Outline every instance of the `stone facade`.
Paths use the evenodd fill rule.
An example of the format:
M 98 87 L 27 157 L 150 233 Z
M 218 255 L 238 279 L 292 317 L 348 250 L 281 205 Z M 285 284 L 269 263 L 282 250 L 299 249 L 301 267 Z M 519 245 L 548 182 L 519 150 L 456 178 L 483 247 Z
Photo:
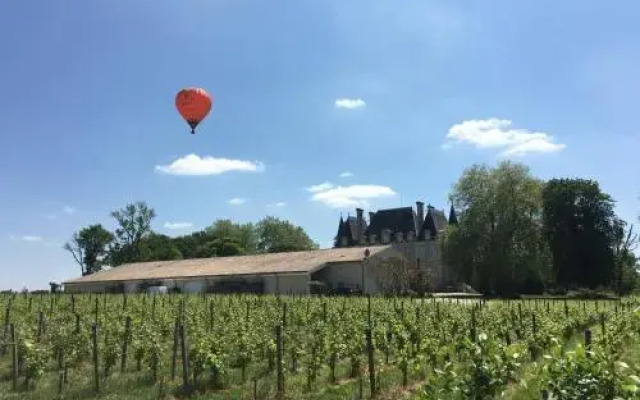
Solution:
M 425 215 L 424 203 L 417 201 L 415 210 L 411 207 L 405 207 L 380 210 L 376 212 L 369 212 L 369 221 L 363 219 L 363 210 L 357 208 L 356 217 L 340 218 L 338 230 L 335 240 L 335 247 L 349 247 L 382 244 L 390 244 L 405 257 L 412 274 L 410 281 L 428 282 L 431 287 L 437 288 L 447 284 L 450 278 L 444 265 L 442 259 L 439 239 L 449 223 L 457 223 L 456 211 L 451 207 L 448 220 L 443 210 L 438 210 L 428 204 Z

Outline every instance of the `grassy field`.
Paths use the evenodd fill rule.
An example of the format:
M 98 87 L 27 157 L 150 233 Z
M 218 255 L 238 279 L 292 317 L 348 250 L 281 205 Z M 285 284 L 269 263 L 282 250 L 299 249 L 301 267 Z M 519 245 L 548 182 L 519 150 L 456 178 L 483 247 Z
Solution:
M 575 300 L 539 300 L 499 301 L 435 299 L 237 296 L 57 295 L 8 295 L 0 297 L 2 329 L 0 336 L 0 399 L 171 399 L 187 397 L 195 399 L 341 399 L 372 398 L 372 391 L 377 399 L 538 399 L 551 382 L 560 381 L 571 391 L 580 373 L 588 375 L 591 380 L 612 382 L 613 391 L 632 386 L 640 364 L 640 317 L 637 299 L 587 301 Z M 589 356 L 583 357 L 586 328 L 592 333 Z M 569 368 L 582 371 L 570 376 Z

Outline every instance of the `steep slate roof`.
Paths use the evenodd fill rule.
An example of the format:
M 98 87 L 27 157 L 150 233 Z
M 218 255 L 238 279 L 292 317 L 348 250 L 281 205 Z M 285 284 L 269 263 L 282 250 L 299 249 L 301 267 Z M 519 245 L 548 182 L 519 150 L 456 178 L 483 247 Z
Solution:
M 365 232 L 365 235 L 375 234 L 379 239 L 383 229 L 387 228 L 393 233 L 398 232 L 407 233 L 411 231 L 415 231 L 415 226 L 416 216 L 412 207 L 403 207 L 399 208 L 380 210 L 374 214 L 369 226 Z
M 346 233 L 344 219 L 343 221 L 342 215 L 340 218 L 338 230 L 336 237 L 336 239 L 338 239 L 344 236 Z
M 449 216 L 448 221 L 449 224 L 457 224 L 458 222 L 458 220 L 457 215 L 453 206 L 453 203 L 450 208 Z
M 241 256 L 165 261 L 156 261 L 127 264 L 64 282 L 64 284 L 74 284 L 110 282 L 118 282 L 136 280 L 182 279 L 193 277 L 204 277 L 246 275 L 280 274 L 285 273 L 308 273 L 313 272 L 329 263 L 356 262 L 362 260 L 364 250 L 360 246 L 350 248 L 327 249 L 307 251 L 275 253 Z M 372 256 L 392 248 L 388 245 L 383 246 L 368 246 Z
M 347 219 L 347 223 L 350 229 L 350 234 L 351 234 L 350 238 L 355 239 L 357 236 L 357 217 L 350 217 Z M 367 224 L 364 218 L 363 217 L 361 226 L 363 234 L 365 232 L 367 228 Z
M 340 238 L 346 237 L 349 245 L 355 244 L 355 242 L 357 235 L 357 217 L 348 216 L 346 220 L 341 219 L 340 221 L 338 232 L 335 239 L 336 239 L 337 245 L 340 245 Z M 362 232 L 364 233 L 366 230 L 368 225 L 364 218 L 362 220 Z
M 434 236 L 445 229 L 447 224 L 447 220 L 444 211 L 436 209 L 432 207 L 428 207 L 427 216 L 426 214 L 425 220 L 420 233 L 420 239 L 427 237 L 424 233 L 429 232 L 430 237 L 432 235 Z

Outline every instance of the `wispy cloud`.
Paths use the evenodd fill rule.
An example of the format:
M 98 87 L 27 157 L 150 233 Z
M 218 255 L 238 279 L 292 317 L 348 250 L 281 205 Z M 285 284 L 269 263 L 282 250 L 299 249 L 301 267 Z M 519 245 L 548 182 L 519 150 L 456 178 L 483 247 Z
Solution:
M 355 175 L 352 172 L 346 171 L 341 173 L 338 175 L 342 178 L 352 177 Z
M 67 215 L 72 215 L 76 213 L 76 209 L 73 206 L 65 205 L 60 212 Z M 45 217 L 46 219 L 52 221 L 58 219 L 58 213 L 49 213 L 51 214 L 46 214 Z
M 395 196 L 396 192 L 389 187 L 380 185 L 362 185 L 336 186 L 328 182 L 310 187 L 306 189 L 312 193 L 310 200 L 320 202 L 332 208 L 363 207 L 367 207 L 370 199 Z
M 182 230 L 189 229 L 193 227 L 193 223 L 189 222 L 165 222 L 164 227 L 165 228 L 171 230 Z
M 23 235 L 25 236 L 10 235 L 9 239 L 15 241 L 19 240 L 27 242 L 42 242 L 43 240 L 44 239 L 40 236 L 34 235 Z
M 172 175 L 187 176 L 198 176 L 217 175 L 232 171 L 247 172 L 260 172 L 264 171 L 264 165 L 260 162 L 222 158 L 217 158 L 210 156 L 201 157 L 195 154 L 190 154 L 179 158 L 168 165 L 159 165 L 155 167 L 156 172 Z
M 321 192 L 321 191 L 325 191 L 334 187 L 335 186 L 331 183 L 329 182 L 325 182 L 320 184 L 314 185 L 311 186 L 306 188 L 306 190 L 312 193 Z
M 355 109 L 362 108 L 366 106 L 366 102 L 363 100 L 359 98 L 340 98 L 335 100 L 334 104 L 336 108 L 349 109 Z
M 233 205 L 240 205 L 245 204 L 247 200 L 243 198 L 240 198 L 236 197 L 229 200 L 228 199 L 228 204 Z
M 42 236 L 36 235 L 25 235 L 21 236 L 17 235 L 10 235 L 9 238 L 13 241 L 17 241 L 31 243 L 36 243 L 50 247 L 62 247 L 64 244 L 56 240 L 46 240 Z
M 283 207 L 287 205 L 287 203 L 285 202 L 277 202 L 275 203 L 269 204 L 268 207 Z
M 467 143 L 481 149 L 502 149 L 501 156 L 520 156 L 533 153 L 548 153 L 562 151 L 567 146 L 555 142 L 555 138 L 547 133 L 511 128 L 512 121 L 503 119 L 492 118 L 483 120 L 468 120 L 452 126 L 449 130 L 443 148 L 447 149 L 456 143 Z

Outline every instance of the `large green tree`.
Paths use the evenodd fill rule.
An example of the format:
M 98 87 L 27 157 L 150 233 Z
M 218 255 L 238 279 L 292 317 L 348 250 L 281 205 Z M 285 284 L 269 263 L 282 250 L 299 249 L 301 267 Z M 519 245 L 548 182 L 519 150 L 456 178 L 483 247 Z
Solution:
M 170 237 L 168 236 L 152 232 L 140 240 L 138 244 L 139 256 L 139 261 L 177 260 L 183 258 L 183 256 L 179 249 Z
M 486 293 L 505 295 L 521 292 L 542 290 L 542 285 L 549 280 L 549 253 L 541 232 L 541 200 L 542 182 L 531 175 L 529 169 L 522 164 L 505 161 L 494 168 L 483 165 L 475 165 L 466 169 L 453 188 L 450 198 L 458 211 L 459 223 L 448 227 L 443 244 L 443 254 L 445 261 L 455 273 L 457 280 L 470 283 L 474 288 Z
M 628 293 L 637 288 L 640 283 L 640 277 L 637 268 L 637 259 L 634 252 L 638 244 L 638 234 L 634 232 L 634 228 L 633 224 L 628 227 L 626 222 L 622 220 L 617 220 L 614 227 L 615 231 L 614 236 L 614 256 L 615 268 L 614 272 L 615 278 L 615 288 L 618 294 L 622 295 Z
M 213 237 L 214 239 L 223 240 L 236 243 L 238 248 L 242 249 L 242 252 L 251 253 L 249 254 L 257 252 L 258 241 L 256 228 L 254 224 L 250 223 L 238 224 L 240 223 L 235 223 L 228 219 L 220 219 L 215 222 L 209 227 L 205 228 L 205 232 Z
M 258 251 L 271 253 L 308 250 L 318 249 L 318 245 L 310 239 L 304 229 L 289 222 L 272 216 L 267 216 L 258 222 L 256 226 L 256 234 L 258 239 L 257 246 Z
M 105 265 L 108 253 L 108 247 L 114 239 L 114 235 L 99 224 L 95 224 L 86 227 L 73 234 L 73 238 L 62 247 L 71 253 L 75 261 L 80 265 L 81 269 L 82 275 L 87 275 L 101 270 L 104 265 Z
M 620 226 L 614 211 L 614 200 L 600 189 L 598 182 L 584 179 L 552 179 L 546 183 L 543 191 L 544 231 L 553 255 L 553 267 L 557 283 L 565 288 L 575 286 L 594 288 L 612 284 L 616 275 L 615 247 L 620 235 Z
M 110 261 L 112 266 L 117 266 L 124 263 L 141 261 L 141 253 L 140 242 L 152 233 L 151 222 L 156 216 L 155 210 L 147 205 L 146 202 L 140 201 L 139 202 L 131 203 L 122 208 L 112 212 L 111 216 L 116 219 L 118 226 L 115 232 L 117 240 L 110 248 Z

